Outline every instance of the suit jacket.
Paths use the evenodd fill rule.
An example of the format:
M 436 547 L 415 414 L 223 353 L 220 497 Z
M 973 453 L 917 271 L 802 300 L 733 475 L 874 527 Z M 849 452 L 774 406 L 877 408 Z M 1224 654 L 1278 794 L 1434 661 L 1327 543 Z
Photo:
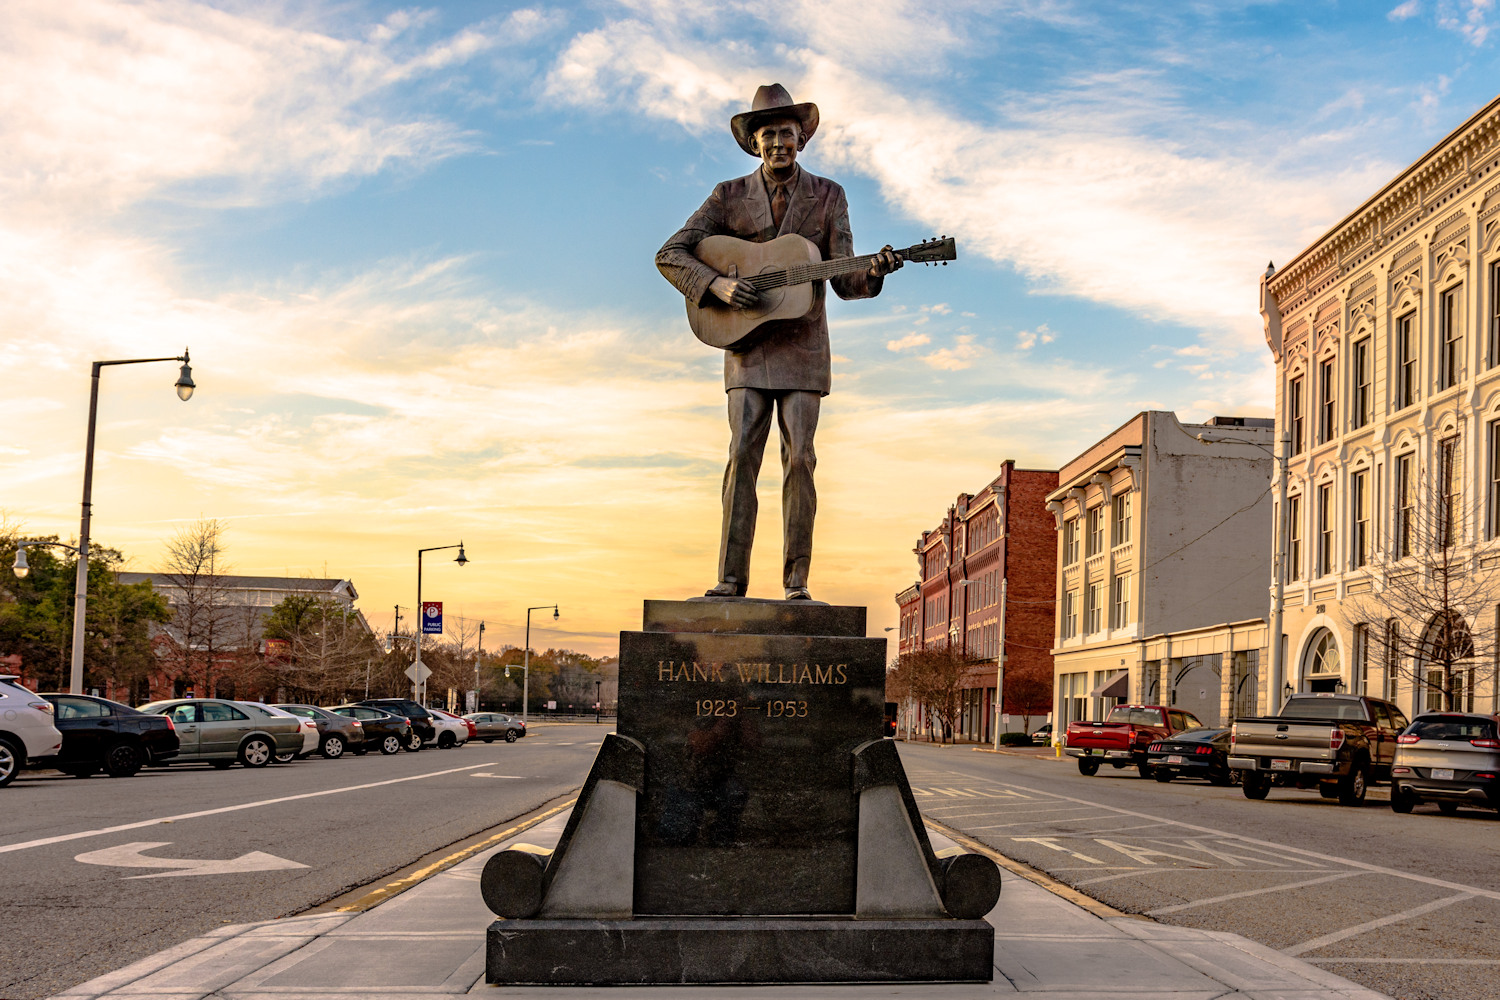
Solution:
M 776 229 L 760 169 L 748 176 L 719 183 L 706 201 L 658 251 L 655 262 L 664 276 L 690 301 L 701 305 L 710 300 L 709 284 L 720 275 L 692 254 L 699 241 L 711 235 L 729 235 L 757 243 L 795 232 L 818 246 L 824 259 L 853 256 L 853 244 L 845 193 L 837 183 L 800 169 L 780 229 Z M 805 317 L 768 324 L 760 338 L 743 351 L 725 351 L 725 388 L 745 387 L 768 390 L 808 390 L 827 395 L 831 384 L 830 351 L 822 281 L 816 283 L 813 309 Z M 884 281 L 861 271 L 831 279 L 835 292 L 846 300 L 878 295 Z

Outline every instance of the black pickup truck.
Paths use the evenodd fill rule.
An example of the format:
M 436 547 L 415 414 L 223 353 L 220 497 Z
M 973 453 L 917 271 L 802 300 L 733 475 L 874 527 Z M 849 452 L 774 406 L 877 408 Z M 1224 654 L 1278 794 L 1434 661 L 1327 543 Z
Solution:
M 1360 805 L 1371 782 L 1389 779 L 1397 738 L 1408 722 L 1396 705 L 1366 696 L 1319 693 L 1292 695 L 1276 717 L 1237 719 L 1233 725 L 1228 762 L 1230 769 L 1240 772 L 1245 797 L 1264 800 L 1272 786 L 1317 788 L 1325 798 L 1337 798 L 1342 805 Z

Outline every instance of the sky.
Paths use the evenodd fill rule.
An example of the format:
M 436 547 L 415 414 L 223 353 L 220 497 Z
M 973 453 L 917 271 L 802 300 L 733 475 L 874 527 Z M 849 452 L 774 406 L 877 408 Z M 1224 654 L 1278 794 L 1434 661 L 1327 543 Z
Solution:
M 158 568 L 167 538 L 200 518 L 222 518 L 234 573 L 351 578 L 376 628 L 416 602 L 416 549 L 465 542 L 468 566 L 429 554 L 422 597 L 487 623 L 486 644 L 520 643 L 527 607 L 546 605 L 531 643 L 613 654 L 619 630 L 639 628 L 641 600 L 691 597 L 714 584 L 726 428 L 720 354 L 690 336 L 680 295 L 654 270 L 653 254 L 719 182 L 755 169 L 727 128 L 761 84 L 776 82 L 820 108 L 822 124 L 800 162 L 846 187 L 858 252 L 954 235 L 959 258 L 947 268 L 904 268 L 875 300 L 829 303 L 835 375 L 817 435 L 819 508 L 810 585 L 815 599 L 868 606 L 871 635 L 897 623 L 894 595 L 916 579 L 915 542 L 963 492 L 978 492 L 1005 462 L 1055 469 L 1141 409 L 1173 409 L 1185 420 L 1270 413 L 1273 371 L 1257 311 L 1257 280 L 1268 260 L 1287 261 L 1494 96 L 1500 16 L 1492 0 L 1075 3 L 1068 0 L 789 0 L 686 4 L 672 0 L 603 0 L 573 4 L 7 0 L 0 16 L 0 363 L 9 384 L 0 418 L 0 511 L 29 535 L 77 536 L 91 361 L 191 353 L 197 394 L 180 403 L 174 363 L 106 368 L 100 394 L 92 538 L 125 551 L 134 570 Z M 779 474 L 773 446 L 761 478 L 762 514 L 750 595 L 779 598 Z

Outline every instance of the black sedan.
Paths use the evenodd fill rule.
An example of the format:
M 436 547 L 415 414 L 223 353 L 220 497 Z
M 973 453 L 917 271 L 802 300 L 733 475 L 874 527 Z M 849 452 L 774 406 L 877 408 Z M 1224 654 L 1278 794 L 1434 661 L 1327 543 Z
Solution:
M 407 718 L 361 704 L 348 704 L 331 708 L 326 711 L 360 722 L 366 739 L 362 745 L 350 748 L 357 754 L 362 755 L 372 748 L 377 749 L 383 754 L 395 754 L 411 742 L 412 734 L 411 723 Z
M 271 706 L 312 721 L 317 725 L 319 736 L 319 751 L 326 759 L 337 759 L 350 749 L 358 753 L 363 751 L 365 739 L 362 720 L 333 712 L 319 707 L 305 704 L 279 704 Z
M 111 777 L 132 777 L 144 764 L 165 762 L 179 754 L 179 739 L 171 720 L 164 716 L 143 713 L 118 702 L 91 696 L 44 692 L 41 696 L 54 706 L 56 726 L 64 738 L 55 766 L 65 773 L 85 778 L 102 769 Z
M 1192 777 L 1205 779 L 1215 785 L 1225 786 L 1233 783 L 1233 776 L 1227 764 L 1231 730 L 1227 728 L 1206 728 L 1187 729 L 1149 745 L 1147 757 L 1148 765 L 1157 781 L 1170 782 L 1175 777 Z

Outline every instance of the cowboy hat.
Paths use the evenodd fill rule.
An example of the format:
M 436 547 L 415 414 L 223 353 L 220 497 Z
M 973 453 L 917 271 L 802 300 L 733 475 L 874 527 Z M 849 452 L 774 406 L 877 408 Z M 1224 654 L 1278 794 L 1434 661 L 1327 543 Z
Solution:
M 730 122 L 731 130 L 741 148 L 751 155 L 760 156 L 752 142 L 755 130 L 767 120 L 791 117 L 800 123 L 804 142 L 812 136 L 819 124 L 819 112 L 817 106 L 811 103 L 796 104 L 786 89 L 779 83 L 769 85 L 762 85 L 755 94 L 750 111 L 735 115 Z

